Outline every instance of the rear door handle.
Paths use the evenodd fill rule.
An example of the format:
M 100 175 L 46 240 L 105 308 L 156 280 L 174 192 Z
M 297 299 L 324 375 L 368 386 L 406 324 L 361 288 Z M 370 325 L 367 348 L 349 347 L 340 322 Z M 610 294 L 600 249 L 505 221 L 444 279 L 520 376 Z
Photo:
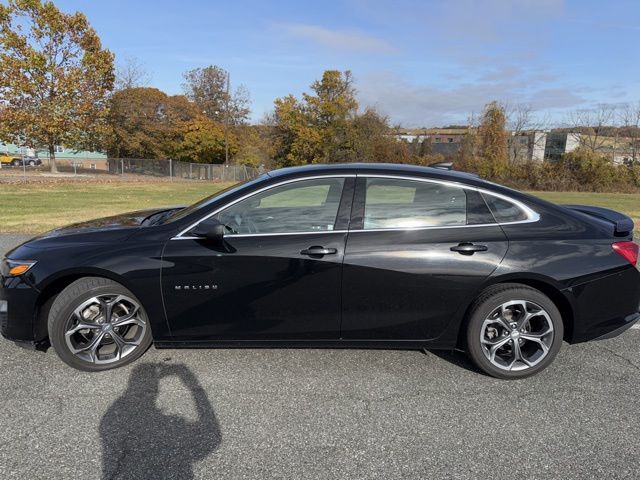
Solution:
M 312 246 L 307 249 L 301 251 L 300 254 L 310 256 L 322 256 L 332 254 L 336 254 L 338 249 L 332 248 L 327 248 L 320 246 Z
M 457 252 L 463 255 L 473 255 L 475 252 L 486 251 L 489 249 L 486 245 L 479 245 L 467 242 L 464 242 L 450 248 L 451 251 Z

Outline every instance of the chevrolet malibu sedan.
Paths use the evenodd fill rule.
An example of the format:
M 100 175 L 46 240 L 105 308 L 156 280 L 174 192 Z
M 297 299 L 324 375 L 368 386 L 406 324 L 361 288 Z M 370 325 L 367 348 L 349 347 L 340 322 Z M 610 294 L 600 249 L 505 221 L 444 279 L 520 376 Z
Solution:
M 143 211 L 77 224 L 49 232 L 12 250 L 2 262 L 0 293 L 1 332 L 7 339 L 37 348 L 51 344 L 64 363 L 81 370 L 96 371 L 122 366 L 140 357 L 153 342 L 157 348 L 210 347 L 329 347 L 433 349 L 464 349 L 479 369 L 493 376 L 508 379 L 527 377 L 544 369 L 552 362 L 563 342 L 576 343 L 612 337 L 633 325 L 640 317 L 640 279 L 637 244 L 632 241 L 634 222 L 616 211 L 588 206 L 559 206 L 467 174 L 429 167 L 370 164 L 345 164 L 281 169 L 187 206 Z

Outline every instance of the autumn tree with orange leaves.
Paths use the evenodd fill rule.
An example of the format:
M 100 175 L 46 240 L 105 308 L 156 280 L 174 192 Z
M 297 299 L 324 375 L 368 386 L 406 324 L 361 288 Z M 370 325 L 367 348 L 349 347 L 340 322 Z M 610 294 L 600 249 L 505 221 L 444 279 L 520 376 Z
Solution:
M 65 14 L 50 1 L 32 0 L 10 0 L 5 4 L 0 4 L 0 141 L 36 147 L 46 147 L 50 155 L 51 171 L 57 171 L 55 160 L 55 146 L 60 145 L 80 149 L 95 149 L 106 130 L 107 101 L 114 82 L 113 54 L 102 47 L 99 37 L 82 13 Z

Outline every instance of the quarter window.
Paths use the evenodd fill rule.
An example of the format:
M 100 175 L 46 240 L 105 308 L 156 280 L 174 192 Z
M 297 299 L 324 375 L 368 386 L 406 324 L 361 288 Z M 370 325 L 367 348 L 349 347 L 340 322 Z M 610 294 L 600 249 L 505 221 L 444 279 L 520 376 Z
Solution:
M 218 213 L 215 217 L 226 226 L 229 234 L 294 233 L 305 232 L 330 231 L 334 229 L 344 183 L 344 178 L 323 178 L 299 181 L 271 188 L 232 205 Z
M 436 183 L 396 179 L 389 179 L 367 178 L 363 229 L 403 228 L 466 225 L 466 196 L 463 188 Z
M 482 194 L 497 223 L 506 223 L 511 222 L 524 221 L 529 218 L 526 212 L 521 208 L 515 204 L 507 200 L 487 194 Z

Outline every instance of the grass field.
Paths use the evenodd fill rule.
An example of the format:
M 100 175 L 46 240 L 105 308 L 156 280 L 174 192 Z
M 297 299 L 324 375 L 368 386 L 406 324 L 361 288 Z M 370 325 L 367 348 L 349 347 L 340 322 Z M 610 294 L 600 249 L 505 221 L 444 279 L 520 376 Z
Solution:
M 39 233 L 67 224 L 129 211 L 156 207 L 189 204 L 229 186 L 229 183 L 200 183 L 174 182 L 150 183 L 146 182 L 134 183 L 84 183 L 36 184 L 0 184 L 0 233 Z
M 229 186 L 224 183 L 154 182 L 100 183 L 87 182 L 77 183 L 56 183 L 0 184 L 0 233 L 38 233 L 71 223 L 133 210 L 163 206 L 188 204 Z M 593 193 L 573 192 L 531 192 L 536 195 L 553 202 L 597 205 L 612 208 L 626 213 L 634 219 L 636 226 L 640 226 L 640 194 Z

